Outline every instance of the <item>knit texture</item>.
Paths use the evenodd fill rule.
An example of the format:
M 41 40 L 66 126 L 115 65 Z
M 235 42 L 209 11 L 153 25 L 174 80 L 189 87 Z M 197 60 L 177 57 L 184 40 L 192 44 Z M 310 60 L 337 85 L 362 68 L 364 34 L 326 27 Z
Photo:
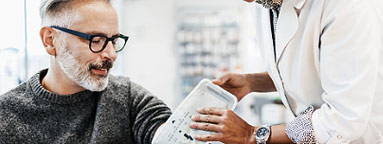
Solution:
M 83 91 L 72 95 L 57 95 L 50 92 L 43 88 L 41 84 L 41 80 L 46 74 L 48 70 L 43 70 L 16 88 L 0 96 L 0 144 L 15 143 L 26 143 L 30 144 L 41 143 L 68 143 L 72 144 L 91 143 L 126 143 L 133 144 L 150 143 L 158 127 L 167 120 L 171 113 L 170 109 L 160 100 L 142 87 L 132 82 L 127 78 L 110 76 L 108 86 L 104 91 L 100 92 Z
M 259 4 L 268 9 L 279 9 L 281 7 L 282 3 L 283 0 L 255 0 L 255 2 Z
M 285 130 L 287 135 L 294 143 L 303 144 L 313 144 L 317 143 L 314 133 L 313 127 L 312 124 L 312 115 L 314 111 L 314 107 L 313 106 L 309 106 L 306 110 L 300 113 L 300 115 L 290 122 L 286 124 L 286 128 Z

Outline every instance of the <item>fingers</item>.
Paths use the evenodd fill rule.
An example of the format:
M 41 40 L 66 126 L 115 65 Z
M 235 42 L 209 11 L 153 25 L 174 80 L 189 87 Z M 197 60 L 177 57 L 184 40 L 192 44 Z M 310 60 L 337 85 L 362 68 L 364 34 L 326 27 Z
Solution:
M 221 126 L 215 124 L 207 123 L 200 123 L 192 122 L 190 126 L 190 128 L 192 128 L 198 130 L 208 131 L 213 132 L 220 132 L 222 128 L 221 127 Z
M 225 109 L 213 107 L 209 107 L 205 108 L 201 108 L 196 111 L 202 114 L 210 115 L 214 115 L 221 116 L 225 114 L 227 110 Z
M 197 135 L 193 136 L 196 140 L 201 141 L 206 141 L 204 142 L 209 141 L 218 141 L 222 140 L 222 138 L 221 134 L 212 134 L 208 135 Z
M 222 118 L 218 117 L 219 116 L 205 115 L 196 115 L 192 117 L 192 120 L 196 122 L 200 122 L 211 123 L 219 124 L 218 123 L 222 122 Z
M 221 76 L 217 79 L 213 80 L 212 82 L 217 85 L 222 85 L 228 81 L 233 78 L 233 73 L 225 73 L 225 74 Z

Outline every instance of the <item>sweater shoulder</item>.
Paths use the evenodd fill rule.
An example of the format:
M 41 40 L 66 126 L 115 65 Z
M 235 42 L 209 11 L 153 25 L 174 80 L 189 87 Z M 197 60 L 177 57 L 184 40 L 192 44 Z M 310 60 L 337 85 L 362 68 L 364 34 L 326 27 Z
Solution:
M 129 88 L 131 84 L 131 82 L 129 78 L 127 77 L 120 76 L 116 76 L 110 75 L 109 78 L 109 82 L 108 87 L 122 87 Z
M 127 77 L 119 76 L 110 76 L 109 81 L 108 89 L 113 89 L 113 91 L 123 92 L 127 92 L 130 94 L 137 95 L 135 94 L 142 93 L 140 94 L 144 93 L 147 94 L 152 95 L 149 91 L 142 86 L 132 81 Z
M 0 96 L 0 131 L 5 130 L 4 128 L 9 124 L 13 122 L 18 115 L 18 112 L 23 108 L 19 106 L 27 105 L 30 101 L 30 98 L 27 97 L 28 92 L 27 91 L 27 83 L 22 83 L 22 84 L 11 90 L 1 95 Z
M 131 81 L 129 78 L 120 76 L 116 77 L 117 76 L 110 76 L 109 83 L 107 89 L 103 94 L 103 95 L 121 103 L 125 103 L 134 104 L 131 106 L 138 104 L 143 104 L 147 103 L 158 102 L 162 104 L 163 102 L 160 100 L 155 96 L 148 90 L 142 86 L 136 83 Z
M 0 96 L 0 108 L 3 105 L 14 102 L 16 100 L 24 97 L 27 93 L 27 83 L 25 82 L 21 84 L 15 88 L 1 95 Z

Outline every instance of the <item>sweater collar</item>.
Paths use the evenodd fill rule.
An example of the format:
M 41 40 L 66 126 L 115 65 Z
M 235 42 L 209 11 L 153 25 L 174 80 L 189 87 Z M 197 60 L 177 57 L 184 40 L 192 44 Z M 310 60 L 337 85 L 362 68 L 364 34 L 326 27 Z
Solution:
M 88 99 L 95 98 L 98 92 L 92 92 L 88 90 L 82 91 L 74 94 L 68 95 L 60 95 L 50 92 L 42 86 L 41 81 L 43 77 L 47 74 L 48 70 L 49 69 L 44 69 L 38 73 L 31 77 L 31 78 L 28 82 L 28 86 L 32 92 L 35 96 L 36 100 L 41 100 L 52 103 L 61 104 L 71 104 L 80 102 Z

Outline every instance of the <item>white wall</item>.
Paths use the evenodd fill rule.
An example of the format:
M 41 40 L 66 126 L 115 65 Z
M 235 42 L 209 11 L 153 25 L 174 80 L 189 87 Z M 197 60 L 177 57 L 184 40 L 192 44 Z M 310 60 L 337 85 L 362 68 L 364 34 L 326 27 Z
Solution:
M 124 34 L 130 36 L 127 46 L 123 53 L 119 56 L 123 62 L 123 75 L 130 77 L 131 80 L 143 86 L 151 92 L 163 100 L 172 108 L 175 108 L 176 104 L 174 104 L 175 93 L 174 91 L 176 74 L 175 76 L 176 68 L 175 57 L 173 48 L 175 23 L 174 0 L 137 0 L 133 1 L 126 1 L 123 8 L 124 12 L 123 17 L 123 25 L 121 28 Z

